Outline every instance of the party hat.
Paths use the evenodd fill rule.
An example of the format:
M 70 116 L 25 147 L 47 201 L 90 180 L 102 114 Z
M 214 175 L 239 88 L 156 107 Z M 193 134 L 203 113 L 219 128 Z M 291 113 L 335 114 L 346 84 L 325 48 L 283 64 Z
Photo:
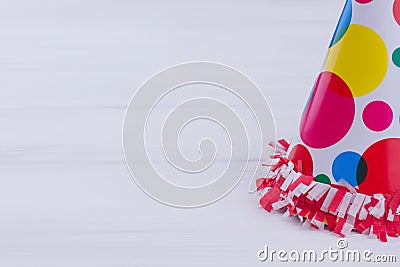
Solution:
M 268 211 L 277 210 L 286 210 L 290 215 L 302 217 L 313 226 L 320 229 L 327 228 L 342 236 L 349 234 L 352 230 L 377 236 L 381 241 L 387 241 L 387 236 L 394 237 L 400 236 L 400 126 L 399 119 L 400 107 L 397 102 L 400 96 L 400 0 L 347 0 L 330 45 L 323 69 L 318 76 L 301 118 L 298 135 L 291 143 L 281 140 L 274 144 L 277 149 L 274 157 L 276 161 L 268 177 L 259 179 L 256 184 L 262 195 L 260 202 L 261 206 Z

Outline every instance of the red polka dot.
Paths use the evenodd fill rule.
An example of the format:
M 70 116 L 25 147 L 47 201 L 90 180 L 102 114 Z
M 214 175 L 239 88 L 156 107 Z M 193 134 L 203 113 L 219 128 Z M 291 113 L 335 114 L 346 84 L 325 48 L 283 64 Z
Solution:
M 295 171 L 303 173 L 304 175 L 308 175 L 312 176 L 313 174 L 313 162 L 312 157 L 310 153 L 306 147 L 300 144 L 296 144 L 292 149 L 288 157 L 288 159 L 294 163 L 295 167 Z
M 373 101 L 366 106 L 364 110 L 362 115 L 364 123 L 370 130 L 378 132 L 385 130 L 390 126 L 393 120 L 393 112 L 390 106 L 386 103 L 382 101 Z
M 325 148 L 335 144 L 341 140 L 348 132 L 353 122 L 355 114 L 355 105 L 352 93 L 346 83 L 337 75 L 330 72 L 324 72 L 319 75 L 312 94 L 308 104 L 303 114 L 300 127 L 300 136 L 304 143 L 310 147 L 315 148 Z
M 360 192 L 366 194 L 383 193 L 381 194 L 389 193 L 400 190 L 400 152 L 400 138 L 390 138 L 388 139 L 384 139 L 377 142 L 372 145 L 364 152 L 363 157 L 365 160 L 368 168 L 365 180 L 359 186 Z
M 366 4 L 371 2 L 374 0 L 355 0 L 356 2 L 362 4 Z
M 400 26 L 400 0 L 395 0 L 393 6 L 393 14 L 396 21 Z

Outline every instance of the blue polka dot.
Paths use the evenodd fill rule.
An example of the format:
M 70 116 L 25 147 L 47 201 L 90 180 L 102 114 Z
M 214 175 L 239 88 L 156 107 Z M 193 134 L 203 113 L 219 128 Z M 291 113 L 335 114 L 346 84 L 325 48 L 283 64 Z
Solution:
M 351 0 L 347 0 L 346 4 L 343 11 L 337 26 L 333 37 L 331 42 L 329 46 L 330 47 L 334 46 L 336 43 L 340 41 L 347 31 L 351 22 L 352 16 L 352 2 Z
M 362 157 L 362 156 L 355 152 L 349 151 L 348 152 L 344 152 L 337 156 L 333 163 L 332 168 L 332 174 L 336 181 L 338 181 L 342 179 L 346 181 L 353 186 L 357 186 L 364 181 L 367 174 L 367 168 L 366 161 Z

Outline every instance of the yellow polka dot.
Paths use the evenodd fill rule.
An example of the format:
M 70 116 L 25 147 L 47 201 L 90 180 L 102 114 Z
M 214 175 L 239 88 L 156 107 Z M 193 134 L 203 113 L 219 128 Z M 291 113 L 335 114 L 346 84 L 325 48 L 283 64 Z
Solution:
M 345 35 L 339 42 L 329 49 L 325 69 L 336 74 L 342 78 L 347 84 L 355 97 L 361 96 L 369 93 L 377 88 L 383 80 L 386 74 L 388 67 L 388 52 L 385 43 L 377 33 L 371 29 L 365 26 L 356 24 L 351 24 Z

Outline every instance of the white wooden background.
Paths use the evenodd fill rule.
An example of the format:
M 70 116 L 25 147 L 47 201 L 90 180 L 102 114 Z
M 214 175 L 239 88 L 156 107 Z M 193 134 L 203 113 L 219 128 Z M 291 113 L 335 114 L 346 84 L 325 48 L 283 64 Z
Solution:
M 97 266 L 261 266 L 256 257 L 257 251 L 267 244 L 273 249 L 317 249 L 335 247 L 337 237 L 329 232 L 317 232 L 292 220 L 284 221 L 278 214 L 270 215 L 258 207 L 258 196 L 247 194 L 248 181 L 244 181 L 227 197 L 215 204 L 201 209 L 187 210 L 166 207 L 146 196 L 131 179 L 124 162 L 122 151 L 122 125 L 125 108 L 137 88 L 150 76 L 168 66 L 194 60 L 210 60 L 230 65 L 242 71 L 257 83 L 269 101 L 277 122 L 278 136 L 289 137 L 296 131 L 296 124 L 321 65 L 344 0 L 319 0 L 183 1 L 72 0 L 44 1 L 0 0 L 0 266 L 10 267 L 37 266 Z M 400 241 L 384 244 L 359 234 L 348 238 L 351 249 L 371 249 L 378 253 L 399 253 Z

